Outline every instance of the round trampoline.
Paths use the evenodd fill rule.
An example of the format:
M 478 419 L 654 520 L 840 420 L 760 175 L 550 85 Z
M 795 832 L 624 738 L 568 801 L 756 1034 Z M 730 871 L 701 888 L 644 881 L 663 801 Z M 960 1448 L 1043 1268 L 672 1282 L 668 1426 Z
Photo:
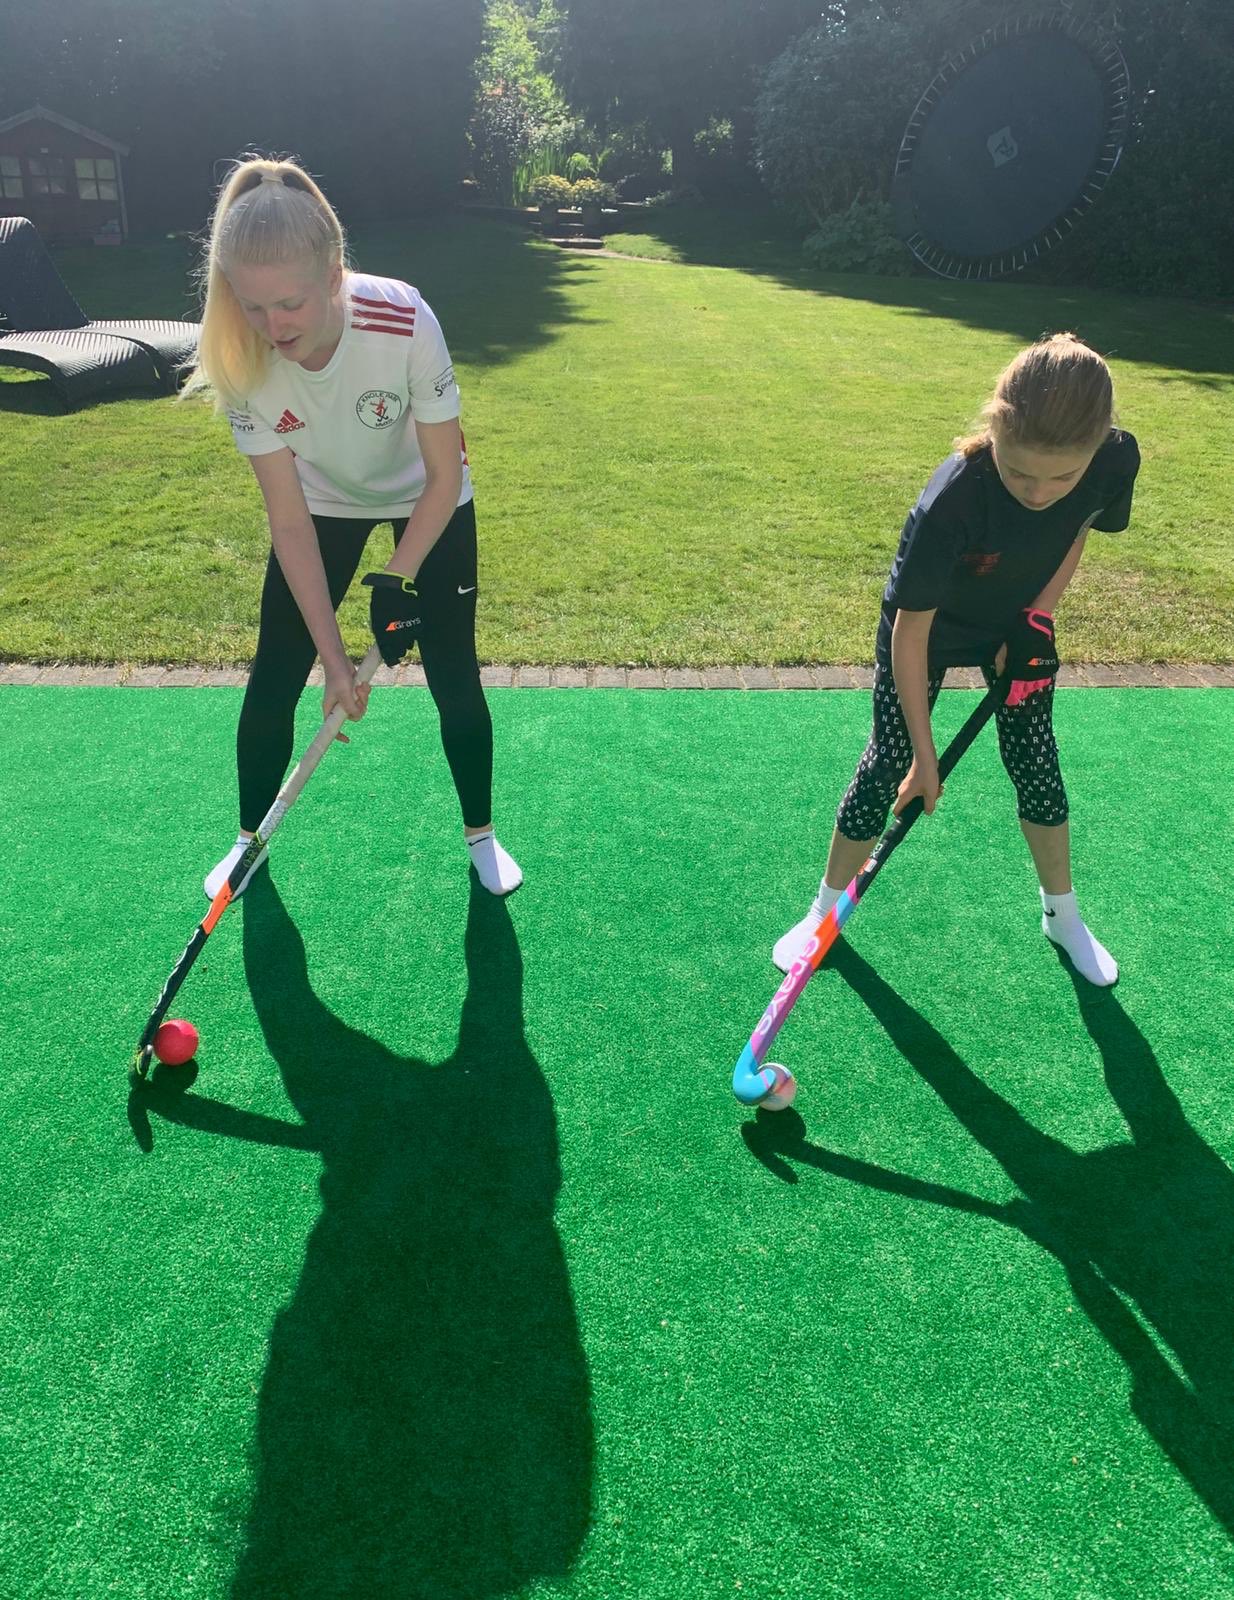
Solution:
M 1059 12 L 998 25 L 948 60 L 922 95 L 905 130 L 896 165 L 891 194 L 897 230 L 917 258 L 930 270 L 947 278 L 992 278 L 1022 269 L 1062 241 L 1091 207 L 1118 163 L 1128 123 L 1130 86 L 1126 65 L 1118 46 L 1095 29 Z

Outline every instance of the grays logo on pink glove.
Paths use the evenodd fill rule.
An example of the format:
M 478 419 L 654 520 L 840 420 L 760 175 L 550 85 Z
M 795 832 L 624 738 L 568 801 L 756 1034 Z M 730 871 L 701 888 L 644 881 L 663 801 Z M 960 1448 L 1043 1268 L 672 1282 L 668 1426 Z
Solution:
M 1051 684 L 1059 669 L 1052 613 L 1028 606 L 1019 614 L 1008 635 L 1006 671 L 1012 680 L 1005 702 L 1009 706 L 1016 706 Z

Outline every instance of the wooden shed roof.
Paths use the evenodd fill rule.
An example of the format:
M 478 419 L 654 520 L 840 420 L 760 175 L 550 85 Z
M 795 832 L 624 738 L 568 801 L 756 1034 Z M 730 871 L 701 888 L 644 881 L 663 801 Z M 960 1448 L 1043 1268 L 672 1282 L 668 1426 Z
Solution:
M 106 147 L 121 155 L 129 155 L 129 147 L 97 131 L 87 127 L 41 105 L 37 104 L 27 110 L 0 121 L 0 133 L 33 120 L 47 120 Z

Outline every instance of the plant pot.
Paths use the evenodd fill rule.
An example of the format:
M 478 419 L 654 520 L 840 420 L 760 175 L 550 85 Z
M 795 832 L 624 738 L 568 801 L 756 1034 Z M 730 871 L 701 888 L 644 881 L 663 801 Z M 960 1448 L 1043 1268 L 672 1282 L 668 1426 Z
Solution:
M 539 220 L 542 233 L 546 235 L 557 233 L 559 224 L 559 208 L 553 204 L 541 202 L 539 206 Z
M 581 206 L 581 220 L 584 233 L 592 237 L 601 236 L 603 231 L 602 214 L 602 205 L 598 202 L 583 202 Z

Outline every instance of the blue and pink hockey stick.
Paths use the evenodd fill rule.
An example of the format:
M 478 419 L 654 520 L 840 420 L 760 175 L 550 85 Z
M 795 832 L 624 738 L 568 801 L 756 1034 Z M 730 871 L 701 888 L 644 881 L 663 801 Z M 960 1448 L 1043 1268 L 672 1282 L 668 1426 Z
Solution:
M 827 916 L 822 920 L 772 998 L 736 1064 L 733 1075 L 733 1093 L 743 1105 L 779 1110 L 789 1106 L 796 1092 L 796 1079 L 779 1063 L 764 1063 L 768 1050 L 799 997 L 879 871 L 922 812 L 924 804 L 919 795 L 910 802 L 883 835 Z M 995 682 L 949 744 L 939 761 L 940 780 L 945 780 L 1007 694 L 1010 682 L 1004 675 Z

